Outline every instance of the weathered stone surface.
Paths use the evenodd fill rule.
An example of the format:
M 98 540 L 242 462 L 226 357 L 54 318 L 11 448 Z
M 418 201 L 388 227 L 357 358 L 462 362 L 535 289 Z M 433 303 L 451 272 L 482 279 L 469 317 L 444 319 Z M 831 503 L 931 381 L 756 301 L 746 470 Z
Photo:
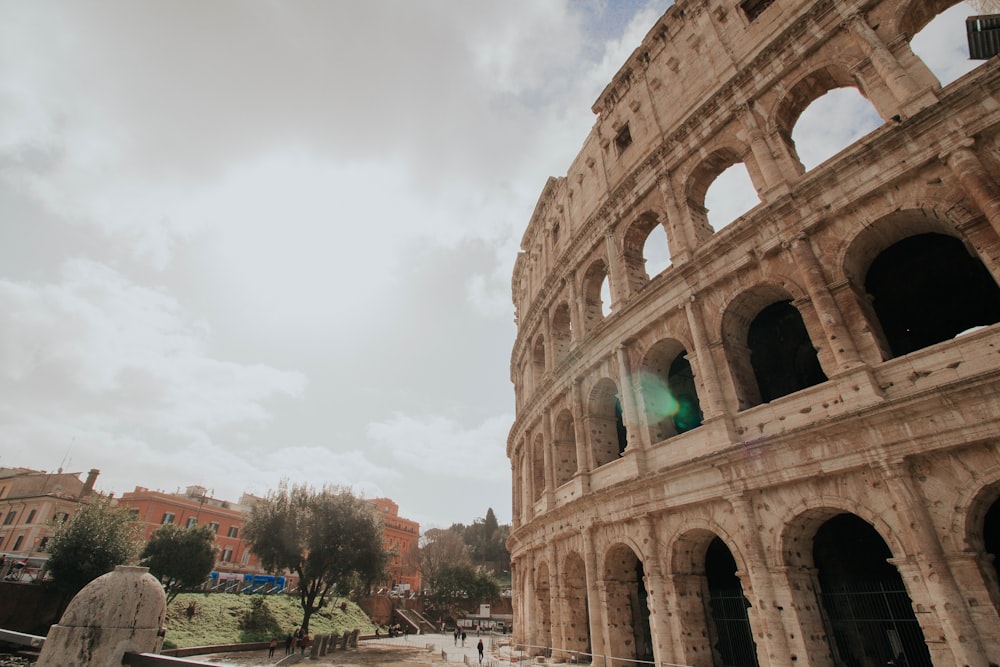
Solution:
M 748 650 L 761 665 L 835 665 L 857 659 L 880 665 L 902 648 L 910 664 L 985 666 L 1000 655 L 1000 588 L 993 560 L 1000 538 L 1000 235 L 1000 62 L 995 58 L 944 88 L 909 47 L 909 39 L 949 3 L 912 0 L 743 2 L 680 0 L 659 20 L 593 105 L 599 118 L 565 176 L 547 181 L 522 241 L 511 284 L 519 328 L 510 366 L 518 413 L 506 446 L 514 472 L 512 549 L 516 640 L 558 656 L 582 652 L 684 665 L 752 664 L 752 656 L 734 660 L 710 611 L 722 605 L 717 590 L 724 582 L 746 598 Z M 807 173 L 796 155 L 791 133 L 804 108 L 831 89 L 857 87 L 885 122 L 881 127 Z M 846 631 L 828 624 L 834 592 L 869 581 L 901 588 L 900 626 L 918 638 L 895 637 L 889 629 Z M 708 224 L 704 195 L 715 177 L 733 163 L 744 163 L 761 203 L 718 232 Z M 665 231 L 672 264 L 656 277 L 647 275 L 642 249 L 651 232 Z M 686 423 L 671 400 L 699 408 Z M 601 302 L 605 277 L 611 304 Z

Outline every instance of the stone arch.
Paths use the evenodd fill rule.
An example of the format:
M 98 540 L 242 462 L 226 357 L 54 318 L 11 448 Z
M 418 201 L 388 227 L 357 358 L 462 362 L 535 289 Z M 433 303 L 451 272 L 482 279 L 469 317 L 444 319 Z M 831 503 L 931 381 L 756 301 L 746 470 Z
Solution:
M 796 149 L 793 134 L 794 129 L 803 112 L 812 104 L 831 91 L 842 88 L 855 88 L 864 98 L 869 99 L 868 95 L 851 72 L 849 66 L 838 62 L 826 62 L 804 74 L 796 81 L 791 83 L 786 91 L 774 106 L 770 116 L 770 125 L 777 130 L 778 136 L 787 148 L 789 153 L 798 163 L 799 173 L 803 173 L 805 169 Z
M 557 365 L 564 361 L 571 351 L 573 332 L 569 304 L 564 301 L 558 304 L 553 312 L 550 324 L 550 332 L 554 358 L 553 363 Z
M 725 664 L 757 665 L 757 652 L 747 613 L 750 603 L 744 594 L 739 574 L 746 571 L 740 552 L 730 549 L 731 541 L 724 540 L 718 533 L 706 525 L 699 527 L 693 526 L 675 538 L 669 548 L 670 577 L 673 581 L 677 611 L 686 641 L 681 648 L 684 663 L 698 667 Z
M 583 275 L 581 294 L 584 306 L 584 320 L 583 324 L 586 334 L 591 332 L 604 320 L 603 300 L 601 294 L 602 285 L 609 275 L 608 266 L 602 257 L 591 262 Z
M 532 377 L 535 389 L 540 386 L 546 372 L 546 355 L 544 334 L 538 333 L 534 339 L 531 350 L 531 359 Z
M 710 187 L 721 174 L 734 165 L 745 162 L 746 157 L 750 154 L 749 148 L 743 144 L 735 141 L 731 144 L 721 146 L 706 155 L 688 174 L 684 184 L 686 202 L 697 239 L 702 242 L 715 231 L 709 221 L 706 205 L 706 195 Z M 761 184 L 754 183 L 755 189 L 760 192 Z
M 603 577 L 606 595 L 605 619 L 609 643 L 606 649 L 610 658 L 623 658 L 630 661 L 653 661 L 653 646 L 649 618 L 648 597 L 645 586 L 645 574 L 642 560 L 631 546 L 618 542 L 611 545 L 604 558 Z
M 962 1 L 960 0 L 911 0 L 900 4 L 894 15 L 894 22 L 897 34 L 905 35 L 908 40 L 918 33 L 939 14 Z
M 660 218 L 655 212 L 647 211 L 637 216 L 625 232 L 623 240 L 623 254 L 626 278 L 630 293 L 635 293 L 641 290 L 649 281 L 651 277 L 646 266 L 647 260 L 645 255 L 646 243 L 652 232 L 662 223 Z
M 563 602 L 561 606 L 565 641 L 564 650 L 588 654 L 592 652 L 592 643 L 589 619 L 589 598 L 587 588 L 586 568 L 583 557 L 575 551 L 570 551 L 563 557 L 562 578 Z
M 533 586 L 534 594 L 534 633 L 531 641 L 536 645 L 529 652 L 536 655 L 545 654 L 545 649 L 552 646 L 551 624 L 552 612 L 551 614 L 552 601 L 549 577 L 549 567 L 547 562 L 543 561 L 535 565 Z
M 827 379 L 819 363 L 817 347 L 810 337 L 800 313 L 794 303 L 795 298 L 786 287 L 798 288 L 786 280 L 782 285 L 771 283 L 762 283 L 744 291 L 726 305 L 721 321 L 721 335 L 737 393 L 738 409 L 743 410 L 817 384 Z
M 538 432 L 532 440 L 531 455 L 531 477 L 532 499 L 537 502 L 543 495 L 545 488 L 545 477 L 544 456 L 545 444 L 542 434 Z
M 962 538 L 961 552 L 973 554 L 988 595 L 998 613 L 1000 613 L 1000 466 L 995 466 L 981 475 L 985 483 L 962 494 L 955 508 L 955 533 Z
M 623 454 L 627 445 L 627 434 L 624 422 L 621 398 L 617 384 L 611 378 L 601 378 L 591 391 L 588 403 L 587 420 L 595 468 L 616 460 Z
M 556 415 L 553 432 L 554 439 L 553 448 L 553 460 L 555 483 L 557 487 L 569 482 L 576 473 L 578 468 L 576 444 L 575 421 L 571 410 L 563 409 Z
M 645 410 L 645 424 L 649 432 L 649 441 L 654 444 L 702 425 L 703 416 L 692 368 L 687 358 L 688 353 L 683 344 L 675 339 L 663 339 L 652 345 L 642 358 L 639 369 L 640 388 Z
M 844 271 L 883 358 L 890 359 L 949 339 L 972 327 L 992 325 L 1000 320 L 1000 287 L 973 247 L 952 226 L 931 212 L 911 209 L 889 214 L 856 235 L 845 252 Z

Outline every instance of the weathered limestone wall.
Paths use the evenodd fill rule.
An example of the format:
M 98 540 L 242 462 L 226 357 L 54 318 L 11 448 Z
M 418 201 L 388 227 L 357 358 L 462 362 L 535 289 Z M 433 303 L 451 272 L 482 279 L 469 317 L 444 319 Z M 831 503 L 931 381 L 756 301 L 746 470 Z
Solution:
M 1000 267 L 1000 61 L 994 59 L 944 88 L 908 46 L 911 36 L 952 3 L 911 0 L 790 2 L 777 0 L 752 19 L 735 0 L 678 1 L 657 23 L 593 105 L 599 119 L 566 174 L 546 183 L 523 239 L 512 282 L 519 329 L 510 364 L 519 409 L 507 445 L 514 473 L 513 559 L 516 639 L 529 645 L 555 647 L 554 657 L 577 651 L 694 665 L 722 664 L 718 622 L 707 612 L 719 580 L 711 546 L 720 540 L 735 562 L 734 577 L 748 603 L 747 622 L 758 664 L 835 665 L 846 651 L 897 649 L 884 631 L 871 643 L 832 628 L 822 600 L 832 595 L 821 535 L 846 514 L 877 532 L 910 602 L 909 620 L 928 654 L 909 659 L 941 665 L 980 665 L 1000 661 L 1000 588 L 991 550 L 1000 488 L 1000 330 L 996 315 L 969 315 L 984 328 L 956 337 L 951 333 L 900 351 L 899 317 L 933 328 L 941 300 L 993 308 Z M 987 277 L 983 291 L 928 297 L 927 315 L 890 315 L 867 281 L 874 267 L 916 240 L 929 240 L 931 256 L 951 238 Z M 885 124 L 809 172 L 797 157 L 791 133 L 802 110 L 826 92 L 845 85 L 859 89 Z M 772 398 L 763 394 L 770 380 L 751 335 L 768 308 L 783 304 L 800 323 L 820 376 Z M 745 164 L 761 203 L 718 233 L 708 224 L 704 194 L 717 175 L 736 162 Z M 652 415 L 658 398 L 650 376 L 680 392 L 686 365 L 701 417 L 694 429 Z M 660 227 L 667 235 L 672 265 L 656 277 L 647 275 L 642 254 L 645 239 Z M 894 289 L 906 291 L 905 262 L 889 273 Z M 603 315 L 600 286 L 610 280 L 611 314 Z

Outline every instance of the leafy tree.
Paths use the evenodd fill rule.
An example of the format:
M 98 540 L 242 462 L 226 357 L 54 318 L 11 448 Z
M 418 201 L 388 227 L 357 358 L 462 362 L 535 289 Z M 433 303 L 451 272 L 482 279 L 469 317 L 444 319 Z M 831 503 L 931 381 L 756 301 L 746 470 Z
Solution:
M 356 497 L 346 490 L 326 487 L 318 491 L 305 485 L 288 487 L 284 481 L 278 490 L 253 507 L 243 533 L 265 567 L 271 571 L 290 570 L 298 574 L 300 603 L 303 610 L 302 631 L 308 632 L 310 615 L 326 606 L 328 594 L 349 592 L 352 588 L 365 590 L 384 577 L 388 556 L 384 549 L 381 521 L 372 504 Z
M 81 506 L 72 518 L 54 525 L 52 537 L 48 543 L 49 553 L 47 568 L 59 589 L 67 596 L 74 595 L 95 578 L 113 570 L 115 566 L 133 560 L 140 547 L 138 524 L 128 509 L 113 507 L 109 499 L 102 497 Z
M 418 565 L 425 587 L 435 580 L 440 569 L 449 565 L 472 565 L 468 549 L 462 538 L 461 530 L 457 531 L 453 529 L 427 529 L 421 539 L 418 557 Z
M 154 531 L 139 557 L 142 565 L 149 567 L 151 573 L 163 583 L 167 596 L 168 605 L 183 589 L 196 587 L 204 582 L 212 570 L 215 560 L 215 534 L 208 525 L 198 525 L 186 528 L 171 524 L 166 524 Z
M 430 583 L 430 595 L 426 602 L 430 611 L 435 613 L 442 619 L 457 620 L 473 603 L 492 602 L 499 598 L 501 588 L 491 573 L 468 564 L 446 565 L 438 569 Z

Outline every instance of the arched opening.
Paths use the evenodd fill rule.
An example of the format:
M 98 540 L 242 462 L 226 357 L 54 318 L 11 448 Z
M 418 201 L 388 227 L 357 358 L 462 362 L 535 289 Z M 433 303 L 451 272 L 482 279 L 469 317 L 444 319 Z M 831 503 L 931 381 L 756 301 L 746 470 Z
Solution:
M 669 255 L 666 232 L 653 213 L 647 213 L 640 216 L 631 224 L 624 237 L 623 248 L 623 259 L 630 292 L 634 293 L 639 291 L 649 282 L 650 278 L 657 275 L 669 266 Z
M 592 332 L 605 317 L 605 300 L 610 301 L 609 294 L 607 268 L 603 260 L 597 260 L 590 265 L 585 274 L 582 285 L 582 297 L 584 305 L 584 328 L 587 333 Z
M 856 88 L 848 86 L 831 90 L 812 101 L 797 119 L 792 134 L 795 150 L 806 171 L 811 170 L 870 132 L 880 127 L 883 121 L 869 101 Z
M 555 364 L 557 365 L 565 359 L 571 350 L 572 338 L 572 328 L 569 305 L 564 301 L 557 306 L 552 317 L 551 326 L 551 334 Z
M 617 386 L 612 380 L 605 378 L 598 383 L 591 393 L 588 414 L 588 423 L 594 458 L 594 465 L 598 467 L 618 459 L 624 452 L 627 445 L 627 431 L 624 423 L 620 398 Z
M 816 350 L 812 343 L 799 312 L 788 299 L 770 305 L 761 310 L 749 326 L 747 337 L 747 346 L 750 351 L 750 360 L 757 383 L 761 401 L 765 403 L 827 380 L 819 362 Z
M 706 608 L 710 619 L 709 628 L 716 665 L 736 665 L 757 666 L 757 654 L 747 611 L 751 605 L 743 593 L 742 584 L 737 574 L 737 565 L 729 549 L 720 538 L 715 537 L 708 546 L 705 557 L 705 575 L 709 594 Z
M 887 561 L 893 556 L 883 539 L 871 525 L 853 514 L 842 513 L 835 516 L 824 523 L 816 533 L 813 542 L 813 556 L 820 588 L 820 599 L 835 664 L 853 667 L 888 664 L 889 660 L 912 667 L 930 667 L 932 663 L 922 631 L 913 612 L 912 603 L 898 570 Z
M 565 603 L 562 607 L 565 642 L 564 648 L 568 651 L 590 654 L 592 649 L 589 619 L 589 606 L 586 583 L 586 573 L 583 559 L 576 552 L 569 553 L 564 562 L 563 588 L 565 599 Z
M 570 481 L 577 471 L 578 467 L 574 419 L 572 413 L 565 408 L 557 415 L 554 430 L 554 436 L 553 461 L 556 485 L 560 486 Z
M 985 516 L 983 524 L 983 540 L 985 553 L 991 556 L 993 569 L 994 582 L 1000 582 L 1000 499 L 993 502 Z
M 612 311 L 612 301 L 610 277 L 606 275 L 603 279 L 600 286 L 601 310 L 602 318 L 610 315 Z
M 900 356 L 949 339 L 974 327 L 991 325 L 1000 320 L 1000 288 L 980 260 L 972 255 L 958 238 L 938 233 L 925 233 L 909 237 L 895 243 L 880 253 L 871 264 L 866 275 L 864 285 L 884 336 L 884 341 L 893 356 Z
M 700 426 L 703 418 L 691 366 L 686 357 L 686 351 L 677 341 L 660 341 L 653 346 L 644 358 L 640 371 L 640 382 L 650 439 L 650 443 L 656 443 Z
M 536 388 L 540 386 L 546 371 L 545 350 L 545 343 L 543 335 L 539 334 L 535 339 L 532 348 L 532 363 L 533 385 Z
M 729 166 L 714 179 L 706 192 L 704 199 L 705 212 L 708 223 L 715 232 L 719 232 L 739 217 L 760 203 L 760 198 L 752 182 L 745 165 L 740 161 Z
M 612 660 L 610 664 L 614 667 L 632 667 L 635 661 L 653 661 L 652 639 L 649 620 L 648 597 L 644 580 L 643 564 L 631 549 L 623 545 L 617 545 L 610 550 L 606 559 L 605 576 L 607 595 L 606 620 L 608 628 L 609 642 L 608 652 Z
M 551 622 L 551 603 L 548 564 L 543 562 L 537 567 L 534 585 L 535 599 L 534 619 L 532 637 L 532 643 L 536 646 L 528 651 L 538 656 L 545 653 L 544 647 L 552 647 Z
M 538 501 L 543 495 L 545 488 L 544 447 L 543 435 L 537 434 L 534 440 L 532 448 L 531 468 L 532 474 L 532 493 L 534 501 Z
M 941 85 L 945 86 L 979 66 L 983 61 L 970 59 L 965 24 L 966 18 L 976 13 L 966 2 L 954 2 L 954 6 L 942 12 L 920 27 L 932 14 L 924 13 L 940 11 L 940 6 L 951 3 L 936 3 L 921 0 L 915 4 L 917 11 L 905 14 L 914 24 L 906 26 L 905 32 L 912 35 L 910 48 L 936 77 Z

